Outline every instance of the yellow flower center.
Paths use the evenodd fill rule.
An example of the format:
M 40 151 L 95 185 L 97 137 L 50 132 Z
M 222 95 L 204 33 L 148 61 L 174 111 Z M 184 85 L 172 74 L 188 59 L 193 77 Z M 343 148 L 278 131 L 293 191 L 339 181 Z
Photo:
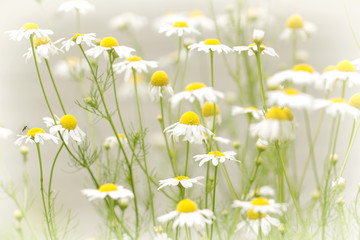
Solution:
M 284 93 L 287 95 L 298 95 L 299 93 L 299 91 L 293 88 L 288 88 L 284 90 Z
M 273 105 L 266 113 L 265 118 L 268 119 L 283 120 L 287 120 L 292 121 L 293 119 L 293 115 L 292 111 L 288 108 L 286 107 L 282 109 L 278 107 L 274 106 Z
M 183 176 L 180 176 L 173 178 L 180 181 L 184 180 L 188 180 L 189 178 L 190 177 Z
M 194 18 L 203 17 L 204 15 L 204 13 L 203 12 L 198 10 L 193 10 L 195 11 L 192 11 L 189 15 L 190 18 Z
M 118 190 L 117 186 L 115 184 L 107 183 L 108 184 L 104 184 L 100 186 L 98 190 L 101 192 L 107 192 L 114 191 Z
M 121 134 L 118 134 L 118 138 L 126 139 L 124 138 L 126 138 L 125 135 Z
M 102 39 L 100 43 L 100 46 L 106 48 L 110 48 L 114 47 L 119 46 L 119 45 L 117 41 L 114 37 L 106 37 Z
M 297 64 L 299 65 L 295 65 L 292 69 L 294 72 L 299 71 L 305 71 L 311 73 L 315 72 L 314 71 L 314 68 L 311 66 L 307 64 Z
M 332 98 L 329 100 L 333 103 L 346 103 L 345 99 L 343 98 Z
M 181 117 L 179 122 L 180 124 L 191 125 L 200 125 L 200 120 L 197 114 L 191 111 L 184 113 Z
M 247 214 L 249 220 L 255 220 L 260 219 L 266 217 L 267 214 L 265 213 L 255 213 L 253 209 L 250 209 Z
M 253 199 L 252 199 L 250 203 L 253 205 L 262 206 L 266 205 L 270 205 L 267 199 L 262 197 L 258 197 Z
M 263 44 L 260 44 L 260 47 L 262 50 L 266 48 L 267 47 Z M 256 43 L 253 43 L 249 44 L 249 47 L 257 46 L 257 44 Z
M 293 29 L 298 29 L 303 28 L 304 22 L 303 23 L 303 19 L 300 15 L 296 14 L 294 14 L 290 16 L 287 21 L 287 27 Z
M 331 71 L 336 70 L 336 66 L 332 65 L 330 65 L 326 67 L 323 71 L 323 73 Z
M 214 116 L 214 103 L 206 102 L 203 107 L 202 109 L 202 113 L 204 117 Z M 220 115 L 220 110 L 216 103 L 215 106 L 215 115 Z
M 169 84 L 169 80 L 168 75 L 164 72 L 166 71 L 156 71 L 152 76 L 150 81 L 151 85 L 155 86 L 159 86 L 159 87 L 168 85 Z
M 212 151 L 208 153 L 208 155 L 212 155 L 216 157 L 225 157 L 225 154 L 219 151 Z
M 357 93 L 355 94 L 351 97 L 349 101 L 349 105 L 350 105 L 360 110 L 360 93 Z
M 25 24 L 20 28 L 27 30 L 35 29 L 39 29 L 39 26 L 37 24 L 31 23 L 27 23 Z
M 196 203 L 189 199 L 183 199 L 177 204 L 176 209 L 178 213 L 186 213 L 193 212 L 197 211 L 197 207 Z
M 72 41 L 76 41 L 79 36 L 81 36 L 81 37 L 85 35 L 83 34 L 77 33 L 72 37 Z
M 206 39 L 204 42 L 205 45 L 219 45 L 222 43 L 217 39 Z
M 27 132 L 27 136 L 35 137 L 36 134 L 41 133 L 46 133 L 45 130 L 44 130 L 41 128 L 33 128 L 31 129 Z
M 45 37 L 45 38 L 43 41 L 42 39 L 35 36 L 34 36 L 33 40 L 35 48 L 40 47 L 38 46 L 46 44 L 51 43 L 51 40 L 50 39 Z
M 67 115 L 63 115 L 65 116 L 61 117 L 60 121 L 60 125 L 64 128 L 68 130 L 73 130 L 75 129 L 77 125 L 77 121 L 75 117 L 69 114 Z
M 173 27 L 178 28 L 185 28 L 189 27 L 187 23 L 186 22 L 182 22 L 178 21 L 174 23 L 173 26 Z
M 126 58 L 126 61 L 133 62 L 140 61 L 143 59 L 141 57 L 137 56 L 133 56 Z
M 342 60 L 344 61 L 340 61 L 336 66 L 336 70 L 343 72 L 355 72 L 356 70 L 355 66 L 349 61 L 347 60 Z
M 202 88 L 207 86 L 203 83 L 199 82 L 193 82 L 195 83 L 191 83 L 186 86 L 185 91 L 192 91 Z

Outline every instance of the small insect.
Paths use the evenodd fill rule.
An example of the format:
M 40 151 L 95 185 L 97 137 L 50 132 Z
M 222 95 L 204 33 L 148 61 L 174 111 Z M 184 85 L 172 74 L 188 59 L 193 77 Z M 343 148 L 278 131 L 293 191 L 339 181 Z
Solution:
M 28 126 L 26 125 L 22 128 L 22 132 L 23 132 L 28 129 Z

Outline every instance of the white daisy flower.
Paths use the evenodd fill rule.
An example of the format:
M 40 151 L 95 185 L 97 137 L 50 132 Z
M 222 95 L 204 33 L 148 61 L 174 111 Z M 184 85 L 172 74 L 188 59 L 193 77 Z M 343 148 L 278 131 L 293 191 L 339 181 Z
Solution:
M 1 126 L 0 127 L 0 137 L 4 138 L 2 139 L 7 139 L 11 134 L 12 136 L 12 131 L 9 129 L 5 128 Z
M 315 84 L 315 88 L 319 90 L 326 90 L 326 85 L 327 85 L 326 81 L 328 81 L 324 78 L 323 77 L 324 74 L 330 71 L 336 70 L 336 66 L 334 65 L 328 65 L 323 71 L 320 77 L 316 79 Z M 332 90 L 334 89 L 330 89 L 328 90 Z
M 205 123 L 208 128 L 213 129 L 214 113 L 214 104 L 215 106 L 215 124 L 220 125 L 222 121 L 221 113 L 219 108 L 217 104 L 207 102 L 203 105 L 202 110 L 202 114 L 204 117 Z
M 168 24 L 164 25 L 159 29 L 159 33 L 166 33 L 164 34 L 168 37 L 175 34 L 176 35 L 179 37 L 181 37 L 185 34 L 190 34 L 194 33 L 197 34 L 201 34 L 197 30 L 189 26 L 187 22 L 183 21 L 177 21 L 172 24 Z
M 212 151 L 207 154 L 203 154 L 197 155 L 194 156 L 195 161 L 200 161 L 199 166 L 201 166 L 205 163 L 209 161 L 215 166 L 218 166 L 219 163 L 223 163 L 227 160 L 235 161 L 240 162 L 240 161 L 235 159 L 236 153 L 237 152 L 231 151 L 222 152 L 218 151 Z
M 305 40 L 311 35 L 316 32 L 316 26 L 310 22 L 304 21 L 302 17 L 298 14 L 293 14 L 288 18 L 287 23 L 287 27 L 280 35 L 280 39 L 290 40 L 294 35 L 297 39 Z
M 250 128 L 250 132 L 252 136 L 257 136 L 262 139 L 268 141 L 283 141 L 290 140 L 294 138 L 294 129 L 293 114 L 291 110 L 286 107 L 282 109 L 278 107 L 274 106 L 269 109 L 265 115 L 265 119 L 258 123 L 251 124 Z
M 148 19 L 144 16 L 142 16 L 132 12 L 126 12 L 116 16 L 110 20 L 110 24 L 109 24 L 111 28 L 119 30 L 126 29 L 139 30 L 143 28 L 147 25 L 148 21 Z
M 96 34 L 94 33 L 83 34 L 77 33 L 72 38 L 62 42 L 62 46 L 61 49 L 65 49 L 65 51 L 69 51 L 70 48 L 76 45 L 79 45 L 85 43 L 88 47 L 92 47 L 95 46 L 93 42 L 96 40 Z
M 204 41 L 199 42 L 201 43 L 195 43 L 189 46 L 190 51 L 191 50 L 195 50 L 202 51 L 206 53 L 212 52 L 216 52 L 219 54 L 223 52 L 226 54 L 233 51 L 232 50 L 230 47 L 229 47 L 223 44 L 217 39 L 207 39 Z
M 138 73 L 148 72 L 148 68 L 155 68 L 159 65 L 156 61 L 148 61 L 144 60 L 140 57 L 136 56 L 131 56 L 127 58 L 126 59 L 126 60 L 119 63 L 113 65 L 113 70 L 119 74 L 125 72 L 125 81 L 129 79 L 132 74 L 133 69 Z
M 46 131 L 40 128 L 33 128 L 29 130 L 28 131 L 26 135 L 16 135 L 19 137 L 15 142 L 15 144 L 19 145 L 19 146 L 25 142 L 26 143 L 30 142 L 33 143 L 38 143 L 43 144 L 45 140 L 46 141 L 51 140 L 55 143 L 57 144 L 59 139 L 56 137 L 52 135 L 45 132 Z
M 272 187 L 268 186 L 262 186 L 262 187 L 255 189 L 249 193 L 249 197 L 252 199 L 253 198 L 260 197 L 271 198 L 275 196 L 275 191 Z
M 198 116 L 193 112 L 190 111 L 185 113 L 181 116 L 180 121 L 164 129 L 164 132 L 168 133 L 177 141 L 178 141 L 180 136 L 183 136 L 183 141 L 188 141 L 191 143 L 197 144 L 201 144 L 204 139 L 206 142 L 206 135 L 213 135 L 213 133 L 208 129 L 200 125 L 200 120 Z
M 109 144 L 110 148 L 111 148 L 118 144 L 118 141 L 116 136 L 110 136 L 106 138 L 104 142 Z M 122 145 L 124 145 L 128 144 L 128 141 L 124 134 L 118 134 L 118 137 Z
M 166 93 L 170 95 L 173 95 L 173 90 L 169 83 L 169 79 L 167 74 L 163 71 L 157 71 L 152 75 L 149 86 L 150 98 L 151 96 L 152 101 L 156 101 L 160 99 L 160 97 L 163 97 L 163 93 Z
M 193 10 L 195 11 L 190 12 L 187 18 L 187 23 L 188 21 L 189 25 L 194 27 L 197 28 L 209 30 L 213 30 L 215 26 L 213 20 L 205 15 L 202 11 L 197 10 Z
M 131 53 L 135 51 L 135 49 L 129 47 L 123 46 L 119 46 L 118 42 L 117 41 L 114 37 L 106 37 L 101 40 L 101 41 L 99 46 L 96 46 L 86 51 L 85 54 L 89 56 L 94 58 L 98 58 L 101 54 L 104 54 L 105 58 L 109 58 L 108 57 L 106 53 L 109 51 L 114 50 L 116 53 L 120 58 L 124 58 L 128 57 L 132 54 Z
M 40 38 L 45 41 L 46 38 L 49 38 L 49 34 L 50 35 L 54 34 L 52 30 L 45 29 L 47 30 L 40 29 L 38 25 L 34 23 L 25 23 L 20 29 L 16 30 L 6 31 L 5 34 L 9 34 L 10 39 L 13 40 L 20 42 L 23 38 L 29 40 L 32 35 L 34 34 L 39 38 Z
M 307 64 L 299 64 L 294 66 L 291 70 L 287 70 L 279 72 L 270 77 L 267 82 L 269 86 L 277 86 L 285 82 L 285 81 L 289 81 L 293 83 L 301 86 L 305 86 L 314 85 L 314 84 L 320 76 L 318 72 L 315 71 L 313 67 Z
M 242 208 L 241 211 L 244 212 L 248 212 L 251 208 L 253 212 L 254 213 L 259 213 L 266 214 L 271 213 L 281 215 L 286 209 L 286 205 L 284 204 L 276 203 L 273 199 L 269 199 L 262 197 L 258 197 L 254 198 L 250 201 L 243 201 L 235 200 L 232 205 L 233 208 L 237 207 Z
M 184 176 L 178 176 L 178 177 L 161 180 L 159 181 L 160 185 L 158 189 L 159 190 L 164 187 L 167 186 L 176 186 L 180 184 L 182 187 L 187 188 L 191 188 L 195 182 L 196 183 L 202 185 L 198 180 L 200 180 L 204 178 L 203 176 L 195 177 L 196 178 L 191 178 Z
M 267 92 L 267 102 L 269 106 L 275 105 L 281 107 L 288 107 L 294 109 L 311 109 L 313 106 L 313 98 L 310 94 L 302 93 L 296 89 L 292 88 L 288 88 L 284 90 L 276 90 Z
M 164 233 L 156 233 L 153 240 L 172 240 L 172 239 L 168 237 L 166 233 L 162 232 Z
M 254 53 L 258 51 L 258 48 L 256 44 L 257 43 L 253 43 L 248 46 L 236 46 L 232 49 L 240 54 L 243 51 L 247 51 L 249 56 L 252 56 L 256 54 Z M 266 45 L 261 44 L 260 47 L 261 54 L 266 54 L 270 56 L 276 57 L 280 57 L 278 55 L 273 48 L 265 46 Z
M 180 13 L 173 12 L 169 12 L 157 18 L 154 21 L 154 25 L 155 29 L 158 29 L 164 26 L 165 25 L 171 25 L 175 23 L 176 22 L 181 22 L 186 21 L 186 18 L 184 14 Z
M 83 15 L 87 14 L 89 12 L 93 12 L 95 9 L 94 5 L 90 4 L 88 1 L 84 0 L 70 0 L 72 1 L 68 1 L 64 2 L 59 6 L 58 11 L 63 12 L 71 12 L 76 13 L 78 12 Z
M 204 83 L 198 82 L 194 82 L 187 85 L 184 91 L 174 94 L 172 98 L 170 99 L 172 108 L 173 107 L 174 109 L 178 104 L 184 100 L 188 100 L 190 103 L 195 102 L 193 101 L 198 100 L 201 106 L 206 102 L 210 102 L 215 103 L 217 102 L 217 98 L 224 98 L 224 94 L 221 92 L 215 90 L 211 87 L 207 87 Z
M 37 60 L 40 63 L 43 58 L 48 59 L 52 56 L 57 55 L 63 52 L 62 50 L 57 47 L 55 45 L 60 42 L 64 39 L 62 38 L 53 43 L 51 41 L 49 38 L 45 38 L 45 41 L 40 38 L 34 38 L 34 47 Z M 31 47 L 29 47 L 27 52 L 23 55 L 25 58 L 27 60 L 33 57 L 33 52 Z
M 346 115 L 353 117 L 356 121 L 359 120 L 360 116 L 360 111 L 357 107 L 353 106 L 346 102 L 344 98 L 332 98 L 328 100 L 322 99 L 317 99 L 314 103 L 314 109 L 326 108 L 325 109 L 327 114 L 328 114 L 334 117 L 339 116 L 343 117 L 342 118 Z
M 206 224 L 212 224 L 212 220 L 215 218 L 212 211 L 208 209 L 199 210 L 195 202 L 189 199 L 183 199 L 176 205 L 176 210 L 164 215 L 157 218 L 158 222 L 167 222 L 175 218 L 173 225 L 173 229 L 176 229 L 176 227 L 185 227 L 183 226 L 191 227 L 193 226 L 199 228 L 205 228 Z
M 129 190 L 125 189 L 123 186 L 117 185 L 111 183 L 107 183 L 100 186 L 99 189 L 85 189 L 81 190 L 82 194 L 83 194 L 90 199 L 88 200 L 91 201 L 95 199 L 103 199 L 108 196 L 113 199 L 118 199 L 131 198 L 131 200 L 134 196 L 133 193 Z
M 225 144 L 230 144 L 232 141 L 231 140 L 226 138 L 220 137 L 215 136 L 214 138 L 213 136 L 213 140 L 220 143 Z
M 244 234 L 246 238 L 256 238 L 259 234 L 259 229 L 261 229 L 261 232 L 263 236 L 267 236 L 270 232 L 272 226 L 277 227 L 280 225 L 280 221 L 277 219 L 269 216 L 268 214 L 264 213 L 255 213 L 253 209 L 249 209 L 247 213 L 247 219 L 240 222 L 237 226 L 236 231 L 240 231 Z
M 232 109 L 232 114 L 233 116 L 241 114 L 245 114 L 252 117 L 257 120 L 264 118 L 264 116 L 263 111 L 258 109 L 254 107 L 245 107 L 245 108 L 237 106 L 233 106 Z
M 352 87 L 355 85 L 360 85 L 360 74 L 356 72 L 356 68 L 355 67 L 351 62 L 347 60 L 343 60 L 338 63 L 335 67 L 335 69 L 326 71 L 326 72 L 321 75 L 321 82 L 326 84 L 325 85 L 325 89 L 328 90 L 333 90 L 334 87 L 336 83 L 341 83 L 341 85 L 345 84 L 346 83 L 348 87 Z
M 57 120 L 55 124 L 53 118 L 45 117 L 43 118 L 44 122 L 47 126 L 48 127 L 50 127 L 50 133 L 53 134 L 57 134 L 59 131 L 65 143 L 68 144 L 68 141 L 70 137 L 75 141 L 79 143 L 82 142 L 85 137 L 85 133 L 81 130 L 77 124 L 77 121 L 75 117 L 69 114 L 63 116 L 59 119 L 57 116 Z

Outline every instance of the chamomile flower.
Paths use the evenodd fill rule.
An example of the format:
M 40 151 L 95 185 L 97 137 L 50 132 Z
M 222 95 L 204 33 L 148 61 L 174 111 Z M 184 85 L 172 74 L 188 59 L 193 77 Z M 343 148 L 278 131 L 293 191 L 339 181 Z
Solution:
M 146 17 L 137 14 L 132 12 L 126 12 L 116 16 L 110 20 L 110 24 L 111 28 L 118 30 L 128 29 L 135 30 L 139 30 L 143 28 L 147 25 L 148 21 Z
M 317 99 L 314 104 L 314 109 L 326 108 L 325 109 L 327 114 L 328 114 L 334 117 L 339 116 L 343 117 L 346 115 L 353 117 L 355 120 L 359 120 L 360 116 L 360 111 L 356 106 L 353 106 L 346 102 L 347 101 L 343 98 L 332 98 L 328 100 L 322 99 Z
M 213 128 L 214 114 L 215 116 L 215 124 L 216 124 L 220 125 L 222 120 L 221 113 L 219 108 L 217 104 L 207 102 L 203 105 L 202 110 L 202 114 L 203 114 L 206 125 L 207 126 L 211 129 Z M 214 110 L 215 107 L 215 112 Z
M 163 97 L 163 93 L 166 93 L 170 95 L 173 95 L 173 90 L 170 85 L 168 75 L 163 71 L 156 71 L 152 76 L 150 81 L 149 88 L 150 96 L 153 101 L 155 100 L 159 100 L 161 96 L 162 97 Z
M 281 215 L 286 209 L 286 208 L 285 204 L 276 203 L 273 199 L 269 199 L 262 197 L 257 197 L 255 198 L 254 198 L 249 201 L 243 201 L 235 200 L 232 205 L 232 207 L 236 208 L 237 207 L 241 208 L 242 212 L 247 212 L 252 209 L 253 213 L 259 213 L 266 214 L 271 213 Z
M 15 142 L 15 144 L 19 145 L 19 146 L 25 142 L 26 143 L 30 143 L 28 142 L 34 143 L 38 143 L 42 144 L 46 141 L 52 140 L 53 142 L 57 144 L 59 139 L 56 137 L 52 135 L 47 133 L 41 128 L 33 128 L 29 130 L 28 131 L 26 135 L 16 135 L 19 137 Z
M 224 52 L 226 54 L 233 51 L 232 50 L 230 47 L 229 47 L 223 44 L 217 39 L 207 39 L 204 41 L 199 42 L 201 43 L 195 43 L 189 46 L 190 51 L 191 50 L 195 50 L 202 51 L 206 53 L 212 52 L 216 52 L 219 54 Z
M 243 52 L 241 51 L 247 51 L 249 56 L 252 56 L 256 54 L 254 53 L 258 51 L 258 47 L 257 47 L 256 43 L 253 43 L 248 46 L 237 46 L 233 48 L 233 50 L 239 53 Z M 265 46 L 266 45 L 262 44 L 260 46 L 260 50 L 261 54 L 266 54 L 273 57 L 279 57 L 278 55 L 273 48 Z
M 103 199 L 108 196 L 109 197 L 113 199 L 133 198 L 134 197 L 133 193 L 129 190 L 126 189 L 122 186 L 113 184 L 113 183 L 102 184 L 98 189 L 84 189 L 80 192 L 90 199 L 88 200 L 91 201 L 95 199 Z
M 131 56 L 127 58 L 126 59 L 126 60 L 119 63 L 113 65 L 114 71 L 120 74 L 124 72 L 125 72 L 125 80 L 129 79 L 132 72 L 134 70 L 138 73 L 148 72 L 148 68 L 156 68 L 159 64 L 155 61 L 151 61 L 143 60 L 141 57 L 137 56 Z
M 276 90 L 267 92 L 267 101 L 268 105 L 275 105 L 281 107 L 289 107 L 293 109 L 311 109 L 313 105 L 313 97 L 310 95 L 305 93 L 301 93 L 301 92 L 294 88 L 288 88 L 284 90 Z
M 287 40 L 291 39 L 292 35 L 298 39 L 305 40 L 312 34 L 316 32 L 316 26 L 313 24 L 309 22 L 303 20 L 302 16 L 298 14 L 293 14 L 288 18 L 287 22 L 287 26 L 285 30 L 281 33 L 280 38 L 283 39 Z
M 277 86 L 285 82 L 285 81 L 289 81 L 293 83 L 301 86 L 305 86 L 314 85 L 314 84 L 320 76 L 318 72 L 315 71 L 313 67 L 307 64 L 299 64 L 294 66 L 291 70 L 287 70 L 279 72 L 275 74 L 267 80 L 269 86 Z
M 183 141 L 189 141 L 190 143 L 201 144 L 203 140 L 206 140 L 206 135 L 212 135 L 213 133 L 208 129 L 200 125 L 200 120 L 198 116 L 193 112 L 190 111 L 183 114 L 180 119 L 177 123 L 173 124 L 165 129 L 164 130 L 165 133 L 169 133 L 176 141 L 178 141 L 180 136 L 183 136 Z
M 159 29 L 159 33 L 166 33 L 164 34 L 168 37 L 172 35 L 176 35 L 179 37 L 181 37 L 185 35 L 186 34 L 191 34 L 195 33 L 196 34 L 200 34 L 197 30 L 192 27 L 189 26 L 187 22 L 183 21 L 177 21 L 172 24 L 168 24 L 164 25 Z
M 154 27 L 157 29 L 159 29 L 165 25 L 171 25 L 175 23 L 176 22 L 181 22 L 186 21 L 186 16 L 182 13 L 172 12 L 168 12 L 157 18 L 154 21 Z
M 98 58 L 101 54 L 105 54 L 104 55 L 107 59 L 108 57 L 106 53 L 109 51 L 114 50 L 116 53 L 120 58 L 124 58 L 128 57 L 132 54 L 131 53 L 135 51 L 135 49 L 129 47 L 123 46 L 119 46 L 118 41 L 113 37 L 105 37 L 100 41 L 100 45 L 94 47 L 90 49 L 85 52 L 86 54 L 87 55 L 94 58 Z
M 203 154 L 197 155 L 194 156 L 195 161 L 200 161 L 199 166 L 201 166 L 205 163 L 211 161 L 211 162 L 214 166 L 218 166 L 219 163 L 223 163 L 227 160 L 235 161 L 239 162 L 240 161 L 235 159 L 236 153 L 237 152 L 231 151 L 222 152 L 218 151 L 212 151 L 207 154 Z
M 330 71 L 336 70 L 336 66 L 334 65 L 328 65 L 323 71 L 320 77 L 315 80 L 315 88 L 319 90 L 326 90 L 326 87 L 331 87 L 329 89 L 329 90 L 333 90 L 330 85 L 328 86 L 327 81 L 327 79 L 323 77 L 325 73 L 326 73 Z
M 69 51 L 70 48 L 76 45 L 79 45 L 84 43 L 89 47 L 95 46 L 94 45 L 93 43 L 96 39 L 96 34 L 94 33 L 83 34 L 77 33 L 71 38 L 67 40 L 62 42 L 62 46 L 61 49 L 65 49 L 65 51 Z
M 70 0 L 72 1 L 68 1 L 64 2 L 59 6 L 58 11 L 63 12 L 69 12 L 78 13 L 78 12 L 83 15 L 87 14 L 89 12 L 93 12 L 95 9 L 95 7 L 87 1 L 85 0 Z
M 206 102 L 211 102 L 216 103 L 218 98 L 224 98 L 224 94 L 218 91 L 217 91 L 210 87 L 207 87 L 204 83 L 198 82 L 194 82 L 187 85 L 184 91 L 174 94 L 170 101 L 171 101 L 171 105 L 174 109 L 181 101 L 185 100 L 189 101 L 191 103 L 197 100 L 199 101 L 200 105 L 202 105 Z
M 259 234 L 259 230 L 261 229 L 262 236 L 266 236 L 270 233 L 271 229 L 272 226 L 277 227 L 281 224 L 279 220 L 275 218 L 271 217 L 266 213 L 255 213 L 253 209 L 249 209 L 247 213 L 247 219 L 240 222 L 237 226 L 236 231 L 240 231 L 241 232 L 248 238 L 256 238 Z
M 45 41 L 41 38 L 36 37 L 33 39 L 35 52 L 37 59 L 40 63 L 43 58 L 48 59 L 52 56 L 57 55 L 63 51 L 57 47 L 56 48 L 56 44 L 60 42 L 64 39 L 62 38 L 53 43 L 50 39 L 51 38 L 45 38 Z M 33 52 L 31 47 L 29 47 L 27 52 L 23 55 L 25 58 L 27 60 L 33 57 Z
M 48 117 L 44 117 L 43 119 L 48 128 L 49 126 L 50 128 L 50 133 L 53 134 L 57 134 L 59 131 L 62 136 L 65 143 L 68 144 L 69 137 L 70 138 L 79 143 L 82 142 L 85 136 L 85 133 L 81 130 L 77 124 L 77 119 L 73 116 L 69 114 L 63 116 L 59 119 L 57 116 L 57 122 L 56 120 L 55 124 L 53 119 Z
M 325 89 L 328 90 L 332 90 L 334 87 L 336 83 L 346 84 L 348 87 L 352 87 L 355 85 L 360 85 L 360 74 L 356 72 L 356 68 L 355 67 L 350 61 L 346 60 L 341 60 L 335 67 L 335 69 L 327 71 L 321 76 L 322 82 L 326 83 L 325 84 Z
M 118 144 L 118 141 L 116 136 L 110 136 L 105 139 L 105 142 L 107 142 L 111 148 Z M 121 144 L 124 145 L 128 144 L 128 141 L 124 134 L 118 134 L 118 138 L 119 138 Z
M 275 196 L 275 191 L 272 187 L 268 186 L 264 186 L 255 189 L 249 193 L 249 196 L 252 198 L 260 197 L 271 198 Z
M 0 127 L 0 137 L 4 139 L 7 139 L 11 134 L 12 136 L 12 131 L 9 129 L 5 128 L 1 126 Z
M 197 27 L 201 29 L 212 30 L 214 29 L 214 24 L 213 20 L 206 16 L 203 12 L 198 10 L 195 10 L 190 12 L 187 18 L 187 22 L 192 26 L 197 28 Z
M 199 228 L 204 228 L 208 224 L 212 224 L 212 220 L 215 218 L 212 211 L 208 209 L 204 209 L 202 210 L 198 209 L 197 204 L 189 199 L 183 199 L 176 205 L 176 210 L 164 215 L 157 218 L 158 222 L 167 222 L 175 218 L 173 225 L 173 229 L 176 229 L 176 227 L 185 227 L 183 226 L 191 227 L 193 226 Z
M 13 40 L 20 42 L 23 38 L 29 40 L 30 38 L 33 34 L 42 39 L 43 40 L 45 40 L 45 38 L 49 38 L 49 34 L 50 35 L 54 34 L 52 30 L 45 29 L 47 30 L 40 29 L 38 25 L 34 23 L 25 23 L 20 29 L 16 30 L 6 31 L 5 34 L 9 34 L 10 39 Z
M 265 118 L 261 122 L 257 123 L 251 124 L 250 131 L 253 136 L 257 136 L 262 139 L 268 141 L 283 141 L 290 140 L 294 138 L 294 131 L 293 114 L 291 110 L 287 107 L 283 108 L 284 109 L 274 106 L 266 111 Z
M 164 187 L 167 186 L 176 186 L 180 184 L 182 187 L 187 188 L 191 188 L 195 182 L 197 184 L 202 184 L 197 180 L 200 180 L 204 178 L 205 177 L 199 176 L 200 177 L 191 178 L 184 176 L 178 176 L 178 177 L 161 180 L 159 181 L 160 185 L 158 189 L 159 190 Z
M 245 114 L 252 117 L 257 120 L 262 119 L 264 116 L 263 111 L 258 109 L 254 107 L 245 107 L 233 106 L 232 109 L 232 114 L 233 116 L 238 115 Z

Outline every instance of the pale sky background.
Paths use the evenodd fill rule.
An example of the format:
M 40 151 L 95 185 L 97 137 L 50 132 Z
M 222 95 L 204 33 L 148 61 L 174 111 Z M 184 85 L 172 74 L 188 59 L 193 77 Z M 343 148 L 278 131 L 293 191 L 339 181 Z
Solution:
M 352 60 L 360 57 L 360 51 L 355 42 L 347 20 L 342 0 L 261 0 L 248 2 L 249 6 L 267 8 L 269 14 L 273 15 L 275 22 L 271 29 L 278 32 L 283 28 L 285 19 L 293 13 L 298 13 L 317 26 L 318 32 L 307 42 L 301 45 L 309 54 L 309 61 L 319 72 L 328 65 L 346 59 Z M 0 107 L 1 111 L 0 124 L 9 128 L 16 134 L 20 134 L 24 126 L 34 127 L 39 126 L 45 128 L 41 120 L 48 112 L 40 89 L 32 59 L 25 63 L 22 56 L 28 48 L 28 43 L 10 41 L 7 35 L 0 34 L 0 83 Z M 208 0 L 157 0 L 153 1 L 143 0 L 89 0 L 96 6 L 96 12 L 81 17 L 82 32 L 96 32 L 98 37 L 115 36 L 126 46 L 129 42 L 128 38 L 111 30 L 108 24 L 110 18 L 120 13 L 129 11 L 146 16 L 151 20 L 167 12 L 174 11 L 180 12 L 200 9 L 210 16 Z M 54 188 L 59 193 L 58 200 L 65 209 L 72 209 L 78 225 L 76 232 L 79 240 L 97 236 L 99 229 L 100 217 L 91 204 L 80 194 L 80 190 L 91 185 L 87 183 L 89 179 L 84 171 L 77 172 L 68 166 L 68 155 L 63 152 L 55 173 Z M 62 14 L 55 12 L 62 0 L 44 0 L 43 9 L 33 0 L 2 1 L 0 12 L 0 33 L 18 28 L 27 22 L 34 22 L 39 24 L 41 28 L 53 28 L 57 37 L 71 37 L 75 32 L 75 16 L 70 13 Z M 150 26 L 137 35 L 148 57 L 157 58 L 175 49 L 177 39 L 164 37 Z M 13 181 L 18 184 L 18 189 L 21 190 L 22 162 L 18 149 L 13 143 L 15 135 L 7 141 L 1 139 L 0 153 Z M 79 84 L 57 77 L 60 93 L 69 97 L 63 101 L 69 110 L 79 115 L 79 126 L 86 121 L 86 114 L 74 104 L 75 99 L 80 99 L 80 89 Z M 357 140 L 344 174 L 348 183 L 347 194 L 351 200 L 360 180 L 359 146 L 360 142 Z M 29 145 L 31 152 L 28 165 L 35 201 L 31 215 L 33 220 L 36 212 L 41 213 L 38 172 L 38 165 L 35 146 Z M 9 232 L 14 222 L 12 214 L 16 207 L 0 190 L 0 239 L 4 232 Z M 360 37 L 360 1 L 345 0 L 347 5 L 350 19 L 356 34 Z M 276 40 L 274 47 L 280 55 L 280 59 L 275 60 L 275 67 L 290 62 L 290 44 Z M 104 128 L 98 128 L 99 144 L 112 133 L 103 120 L 99 125 Z M 229 0 L 214 0 L 218 14 L 225 13 L 225 5 L 235 3 Z M 346 121 L 340 133 L 340 138 L 348 139 L 352 122 Z M 327 145 L 326 127 L 330 127 L 330 121 L 324 124 L 324 135 L 319 140 L 320 146 L 323 141 L 323 148 Z M 55 154 L 56 148 L 53 144 L 48 144 L 42 148 L 46 160 L 47 151 Z M 52 87 L 49 82 L 45 84 L 54 104 L 56 100 Z M 314 186 L 310 176 L 305 185 L 306 191 L 312 191 Z M 340 145 L 338 155 L 344 156 L 347 140 Z M 153 116 L 152 110 L 158 111 L 157 106 L 146 106 L 146 113 Z M 135 114 L 129 106 L 125 110 L 132 114 L 126 119 L 137 119 Z M 350 89 L 347 94 L 348 98 L 360 89 Z M 44 162 L 44 169 L 49 169 L 51 158 Z M 49 61 L 54 65 L 61 59 L 58 57 Z M 307 158 L 299 150 L 297 159 Z M 220 90 L 229 91 L 229 86 L 221 85 Z M 0 164 L 0 181 L 5 178 Z M 158 210 L 159 216 L 169 209 Z M 221 71 L 216 71 L 217 76 L 221 77 Z M 158 131 L 158 124 L 153 128 Z M 50 26 L 46 20 L 50 18 Z M 41 71 L 46 76 L 47 72 Z M 267 32 L 267 36 L 272 34 Z M 56 112 L 60 113 L 60 108 Z

